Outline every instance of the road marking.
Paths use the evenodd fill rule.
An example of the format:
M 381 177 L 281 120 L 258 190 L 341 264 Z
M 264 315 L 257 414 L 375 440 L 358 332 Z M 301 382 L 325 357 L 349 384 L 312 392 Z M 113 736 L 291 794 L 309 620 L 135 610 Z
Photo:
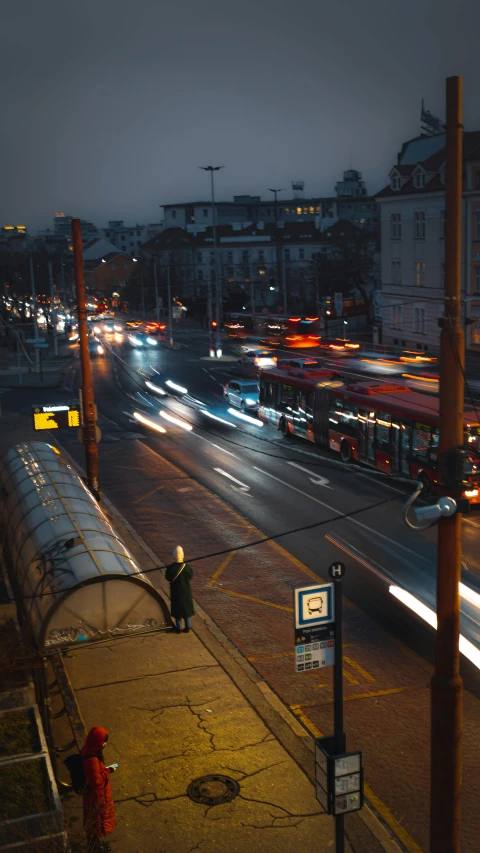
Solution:
M 227 556 L 215 572 L 210 580 L 206 585 L 207 588 L 211 588 L 216 582 L 223 572 L 227 567 L 235 555 L 237 551 L 232 551 Z
M 328 485 L 330 481 L 322 476 L 310 471 L 297 463 L 292 461 L 289 461 L 286 463 L 310 475 L 309 478 L 313 484 L 322 486 L 331 489 L 333 488 L 329 485 Z
M 135 505 L 142 501 L 147 499 L 160 490 L 161 490 L 165 487 L 162 486 L 157 486 L 149 492 L 137 499 L 132 502 L 132 505 Z
M 385 804 L 378 798 L 369 785 L 365 781 L 364 790 L 366 799 L 373 808 L 381 817 L 396 837 L 404 846 L 409 853 L 424 853 L 421 849 L 396 819 Z M 309 718 L 304 712 L 300 706 L 292 705 L 291 709 L 315 739 L 320 738 L 324 735 Z
M 192 433 L 198 438 L 199 438 L 214 447 L 220 450 L 226 454 L 236 459 L 241 459 L 237 455 L 214 443 L 207 439 L 203 436 L 197 433 Z
M 251 596 L 216 586 L 215 587 L 215 591 L 218 592 L 236 597 L 242 598 L 253 602 L 291 613 L 295 612 L 293 608 L 282 605 L 276 604 L 272 602 L 264 600 Z
M 356 685 L 359 685 L 359 681 L 352 675 L 343 667 L 343 675 L 349 683 Z
M 396 548 L 401 548 L 418 559 L 418 554 L 407 547 L 385 535 L 353 517 L 345 516 L 344 520 L 361 527 L 374 535 L 387 541 Z M 261 469 L 256 466 L 253 466 L 254 469 L 260 472 L 293 490 L 303 495 L 313 501 L 330 510 L 340 517 L 345 514 L 328 504 L 288 483 Z M 371 507 L 367 506 L 362 509 L 361 507 L 358 511 L 364 512 L 368 511 Z
M 250 491 L 250 486 L 247 485 L 238 480 L 234 477 L 228 473 L 219 468 L 214 468 L 213 470 L 237 484 L 237 486 L 233 485 L 232 484 L 232 488 L 237 491 L 240 491 L 246 494 Z
M 463 521 L 477 528 L 480 528 L 480 524 L 478 524 L 475 522 L 465 517 L 463 517 Z
M 371 681 L 371 682 L 375 681 L 375 678 L 363 668 L 353 659 L 344 655 L 342 659 L 348 663 L 348 664 L 359 672 L 366 681 Z

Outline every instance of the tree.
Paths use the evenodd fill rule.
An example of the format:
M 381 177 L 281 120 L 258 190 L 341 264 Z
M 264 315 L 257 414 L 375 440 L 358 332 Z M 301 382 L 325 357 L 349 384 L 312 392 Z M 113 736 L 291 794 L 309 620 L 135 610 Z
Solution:
M 375 241 L 369 233 L 357 229 L 344 238 L 337 238 L 334 243 L 327 244 L 324 250 L 315 255 L 310 266 L 309 277 L 310 281 L 318 291 L 318 297 L 333 296 L 333 292 L 341 292 L 347 294 L 357 291 L 364 300 L 368 322 L 373 321 L 373 307 L 375 287 Z

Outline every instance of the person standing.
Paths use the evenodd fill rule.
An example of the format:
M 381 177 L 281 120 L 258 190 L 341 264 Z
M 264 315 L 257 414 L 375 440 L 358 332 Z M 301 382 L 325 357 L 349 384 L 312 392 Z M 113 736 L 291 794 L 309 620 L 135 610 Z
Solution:
M 184 561 L 184 552 L 182 546 L 176 546 L 173 553 L 175 562 L 167 567 L 166 572 L 166 580 L 170 583 L 171 599 L 171 613 L 172 617 L 175 621 L 175 632 L 180 633 L 182 629 L 182 618 L 184 619 L 185 625 L 185 633 L 189 633 L 191 626 L 191 617 L 195 614 L 190 582 L 193 575 L 192 567 Z
M 83 794 L 83 825 L 87 835 L 89 853 L 107 853 L 111 848 L 109 843 L 100 840 L 102 836 L 107 836 L 116 828 L 115 811 L 109 776 L 114 772 L 115 766 L 106 766 L 103 759 L 103 750 L 108 740 L 108 732 L 105 728 L 97 726 L 89 731 L 84 746 L 81 751 L 85 781 L 85 790 Z

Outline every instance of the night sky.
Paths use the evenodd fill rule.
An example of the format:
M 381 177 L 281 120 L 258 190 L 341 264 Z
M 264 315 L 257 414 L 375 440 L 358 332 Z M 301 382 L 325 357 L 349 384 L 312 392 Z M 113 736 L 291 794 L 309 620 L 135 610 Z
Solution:
M 0 0 L 2 129 L 0 135 L 0 224 L 27 224 L 31 230 L 50 226 L 55 211 L 81 216 L 103 227 L 110 217 L 145 223 L 161 220 L 161 203 L 209 198 L 208 175 L 196 167 L 206 164 L 225 165 L 217 180 L 217 197 L 230 201 L 234 193 L 268 196 L 267 187 L 283 187 L 291 197 L 291 180 L 304 179 L 306 194 L 330 194 L 345 168 L 359 168 L 371 192 L 380 189 L 403 141 L 419 133 L 421 97 L 432 112 L 444 118 L 444 77 L 454 74 L 464 75 L 464 123 L 467 130 L 480 129 L 478 43 L 480 8 L 479 0 L 330 0 L 135 0 L 24 0 L 20 3 Z

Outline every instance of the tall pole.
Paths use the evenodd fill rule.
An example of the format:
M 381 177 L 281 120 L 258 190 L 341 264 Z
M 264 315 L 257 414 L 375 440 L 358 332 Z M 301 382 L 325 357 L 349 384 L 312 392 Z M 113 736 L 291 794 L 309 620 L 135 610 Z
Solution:
M 212 291 L 210 277 L 207 286 L 207 314 L 208 330 L 209 350 L 209 354 L 211 358 L 215 358 L 215 343 L 213 333 L 213 329 L 212 322 L 213 324 L 212 301 Z
M 68 310 L 67 299 L 67 293 L 65 277 L 65 273 L 64 266 L 63 257 L 62 255 L 61 268 L 61 285 L 63 296 L 65 314 Z
M 159 323 L 159 303 L 158 288 L 157 265 L 157 261 L 158 260 L 154 259 L 154 282 L 155 304 L 155 312 L 156 322 Z
M 252 262 L 250 265 L 250 296 L 251 310 L 254 314 L 256 309 L 255 302 L 255 293 L 254 270 L 254 265 Z
M 430 853 L 460 853 L 461 740 L 462 736 L 462 699 L 463 685 L 459 669 L 460 597 L 462 515 L 457 513 L 450 517 L 441 517 L 438 528 L 437 607 L 438 626 L 436 634 L 435 667 L 431 682 L 431 786 Z M 445 467 L 442 463 L 447 452 L 463 444 L 464 382 L 464 332 L 461 326 L 461 218 L 462 192 L 462 77 L 449 77 L 446 82 L 446 164 L 445 199 L 446 221 L 445 258 L 445 300 L 443 324 L 440 339 L 440 440 L 439 489 L 441 494 L 450 494 L 445 479 Z
M 34 338 L 38 339 L 39 336 L 38 331 L 37 302 L 35 286 L 34 271 L 34 266 L 32 257 L 30 257 L 29 262 L 31 287 L 32 309 L 31 315 L 32 315 L 34 330 Z M 35 347 L 35 353 L 37 370 L 40 370 L 40 351 L 39 347 Z
M 219 272 L 216 221 L 216 213 L 214 187 L 214 172 L 223 168 L 223 166 L 208 166 L 204 167 L 198 167 L 210 173 L 211 182 L 212 218 L 212 224 L 215 267 L 216 293 L 216 304 L 215 317 L 216 321 L 215 334 L 215 355 L 221 354 L 220 327 L 221 322 L 222 288 L 221 276 Z
M 275 214 L 276 239 L 275 240 L 277 276 L 277 285 L 280 289 L 282 285 L 282 254 L 280 242 L 280 234 L 278 224 L 278 205 L 277 194 L 283 190 L 280 188 L 276 189 L 268 188 L 274 194 Z M 284 289 L 283 296 L 283 301 L 284 313 L 286 316 L 286 292 Z
M 81 234 L 80 219 L 72 218 L 72 234 L 73 238 L 77 303 L 82 383 L 81 393 L 82 397 L 83 425 L 83 442 L 85 450 L 87 478 L 88 487 L 96 499 L 100 501 L 96 415 L 88 339 L 86 300 L 83 263 L 82 238 Z
M 335 624 L 334 669 L 334 737 L 336 755 L 343 755 L 346 751 L 346 738 L 344 730 L 343 693 L 343 583 L 341 577 L 334 577 L 334 602 Z M 344 814 L 337 814 L 335 818 L 335 853 L 344 853 Z
M 173 344 L 173 336 L 172 313 L 171 284 L 170 265 L 171 264 L 167 264 L 166 272 L 167 276 L 167 288 L 168 310 L 168 327 L 169 343 L 171 347 Z
M 57 322 L 57 314 L 54 299 L 55 299 L 54 284 L 53 280 L 52 265 L 50 261 L 48 264 L 49 281 L 50 285 L 50 304 L 51 306 L 50 315 L 53 328 L 54 356 L 58 356 Z

